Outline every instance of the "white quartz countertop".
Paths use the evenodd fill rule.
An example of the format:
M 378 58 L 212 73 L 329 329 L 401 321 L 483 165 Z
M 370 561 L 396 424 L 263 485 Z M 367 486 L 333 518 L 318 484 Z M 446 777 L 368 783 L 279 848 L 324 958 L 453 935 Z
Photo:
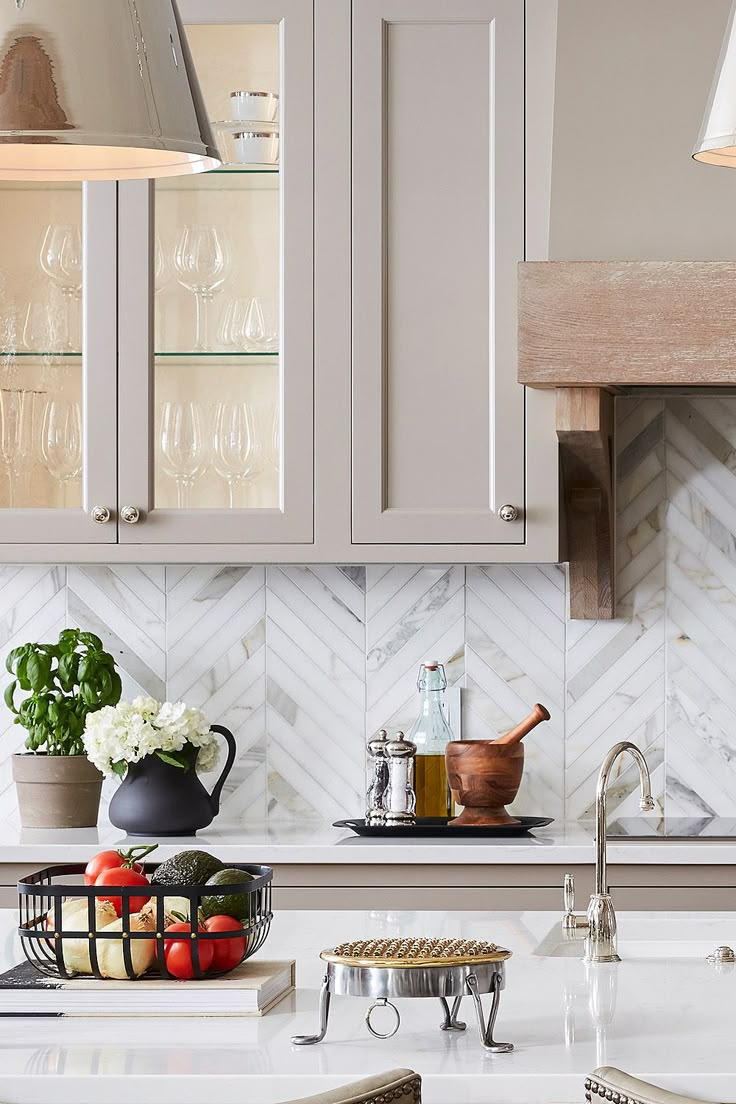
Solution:
M 572 865 L 594 863 L 593 827 L 558 821 L 529 835 L 515 838 L 446 840 L 430 839 L 399 841 L 362 838 L 327 823 L 303 821 L 283 824 L 237 824 L 218 822 L 194 838 L 161 839 L 155 857 L 162 860 L 181 850 L 196 847 L 211 851 L 224 861 L 264 863 L 315 864 L 555 864 Z M 99 849 L 152 841 L 129 838 L 109 824 L 95 829 L 40 830 L 20 829 L 7 822 L 0 822 L 0 863 L 36 865 L 61 862 L 85 862 Z M 608 845 L 608 863 L 681 865 L 686 864 L 736 864 L 736 837 L 732 840 L 689 839 L 611 840 Z
M 598 1065 L 611 1064 L 675 1090 L 711 1101 L 736 1101 L 736 1051 L 732 1016 L 736 997 L 736 970 L 718 971 L 704 961 L 706 953 L 722 942 L 736 942 L 736 914 L 619 915 L 621 964 L 585 967 L 576 944 L 571 955 L 545 956 L 544 949 L 558 950 L 559 917 L 548 913 L 287 913 L 277 915 L 261 956 L 297 959 L 297 991 L 262 1019 L 89 1019 L 4 1018 L 0 1032 L 1 1093 L 4 1104 L 130 1104 L 200 1104 L 204 1102 L 264 1104 L 321 1091 L 393 1067 L 410 1067 L 423 1075 L 425 1104 L 571 1104 L 582 1101 L 584 1077 Z M 322 971 L 318 950 L 347 938 L 374 935 L 437 934 L 491 939 L 513 949 L 495 1037 L 515 1043 L 514 1053 L 493 1056 L 480 1049 L 468 999 L 461 1010 L 469 1028 L 462 1036 L 439 1032 L 440 1006 L 434 999 L 401 1000 L 402 1029 L 391 1041 L 370 1038 L 363 1021 L 368 1002 L 363 998 L 335 997 L 326 1041 L 311 1047 L 294 1047 L 290 1036 L 316 1030 L 318 992 Z M 0 964 L 4 969 L 19 957 L 12 913 L 0 914 Z

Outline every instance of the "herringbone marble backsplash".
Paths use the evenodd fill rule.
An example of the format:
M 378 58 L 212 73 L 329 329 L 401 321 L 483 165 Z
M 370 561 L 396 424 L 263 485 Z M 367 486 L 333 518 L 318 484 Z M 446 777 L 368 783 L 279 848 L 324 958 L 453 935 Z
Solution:
M 144 692 L 189 702 L 235 731 L 241 755 L 226 788 L 222 815 L 235 821 L 359 815 L 363 806 L 365 738 L 383 725 L 409 727 L 416 709 L 415 674 L 420 660 L 436 655 L 446 663 L 450 680 L 463 688 L 463 733 L 466 738 L 492 737 L 508 729 L 538 700 L 549 706 L 553 719 L 527 739 L 527 768 L 516 811 L 572 818 L 590 816 L 597 772 L 605 751 L 618 739 L 632 739 L 648 753 L 659 809 L 670 815 L 736 814 L 736 399 L 682 398 L 667 400 L 618 400 L 618 619 L 613 622 L 571 622 L 566 619 L 566 577 L 561 566 L 83 567 L 0 567 L 0 660 L 20 641 L 52 639 L 64 624 L 83 625 L 101 635 L 123 670 L 125 696 Z M 16 817 L 9 758 L 24 736 L 3 711 L 0 729 L 0 816 Z M 638 808 L 634 771 L 627 764 L 611 794 L 611 811 L 634 815 Z

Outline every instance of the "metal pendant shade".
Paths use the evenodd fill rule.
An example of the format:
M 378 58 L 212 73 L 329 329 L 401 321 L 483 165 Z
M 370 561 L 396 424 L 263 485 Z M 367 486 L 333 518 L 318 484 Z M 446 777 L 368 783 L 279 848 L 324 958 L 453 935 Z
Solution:
M 193 174 L 216 168 L 221 165 L 175 0 L 0 0 L 0 180 L 59 179 L 77 180 L 128 179 Z
M 722 47 L 702 126 L 693 154 L 694 159 L 706 163 L 736 168 L 736 0 L 730 12 Z

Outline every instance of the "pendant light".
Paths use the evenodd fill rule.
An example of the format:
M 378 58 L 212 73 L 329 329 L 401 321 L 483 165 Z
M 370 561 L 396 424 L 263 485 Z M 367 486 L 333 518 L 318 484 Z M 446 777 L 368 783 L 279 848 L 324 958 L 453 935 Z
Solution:
M 205 172 L 221 165 L 175 0 L 0 0 L 0 180 L 91 180 L 148 178 Z
M 693 152 L 694 159 L 706 163 L 736 168 L 736 0 L 731 9 L 716 71 L 699 137 Z

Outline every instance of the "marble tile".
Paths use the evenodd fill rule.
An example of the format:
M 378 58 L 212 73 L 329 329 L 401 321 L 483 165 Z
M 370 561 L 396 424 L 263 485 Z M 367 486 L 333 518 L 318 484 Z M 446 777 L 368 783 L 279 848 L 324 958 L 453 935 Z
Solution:
M 261 567 L 200 567 L 166 569 L 167 696 L 200 708 L 210 719 L 232 730 L 239 751 L 236 762 L 222 792 L 221 814 L 232 820 L 263 820 L 266 812 L 266 746 L 265 723 L 266 674 L 266 609 L 265 570 Z M 203 779 L 209 787 L 217 775 Z
M 538 728 L 526 741 L 524 781 L 512 810 L 520 815 L 546 815 L 558 818 L 564 816 L 564 762 L 565 592 L 563 568 L 557 567 L 544 569 L 531 565 L 501 566 L 467 567 L 466 602 L 466 687 L 463 698 L 463 736 L 472 739 L 492 739 L 508 730 L 528 713 L 535 702 L 545 703 L 551 714 L 551 720 Z
M 567 818 L 588 818 L 592 808 L 597 776 L 605 754 L 614 743 L 628 738 L 648 754 L 660 816 L 664 811 L 665 703 L 665 571 L 666 453 L 664 437 L 665 410 L 663 400 L 618 399 L 616 406 L 617 428 L 617 607 L 615 620 L 585 624 L 569 622 L 566 660 L 565 809 Z M 627 815 L 638 808 L 638 772 L 629 759 L 620 762 L 609 800 L 611 815 Z
M 364 738 L 384 727 L 408 730 L 416 720 L 418 706 L 417 675 L 420 663 L 434 657 L 445 665 L 449 686 L 463 685 L 465 671 L 465 568 L 461 566 L 400 566 L 391 567 L 388 571 L 370 566 L 367 570 L 367 588 L 366 661 L 367 721 Z
M 365 572 L 333 566 L 308 567 L 272 566 L 266 572 L 267 647 L 266 719 L 268 816 L 277 820 L 358 815 L 362 808 L 365 783 Z
M 736 649 L 736 401 L 729 398 L 680 398 L 667 401 L 666 420 L 668 495 L 667 526 L 667 582 L 668 650 L 667 689 L 668 712 L 666 778 L 668 810 L 684 815 L 736 815 L 736 694 L 734 687 L 732 658 Z

